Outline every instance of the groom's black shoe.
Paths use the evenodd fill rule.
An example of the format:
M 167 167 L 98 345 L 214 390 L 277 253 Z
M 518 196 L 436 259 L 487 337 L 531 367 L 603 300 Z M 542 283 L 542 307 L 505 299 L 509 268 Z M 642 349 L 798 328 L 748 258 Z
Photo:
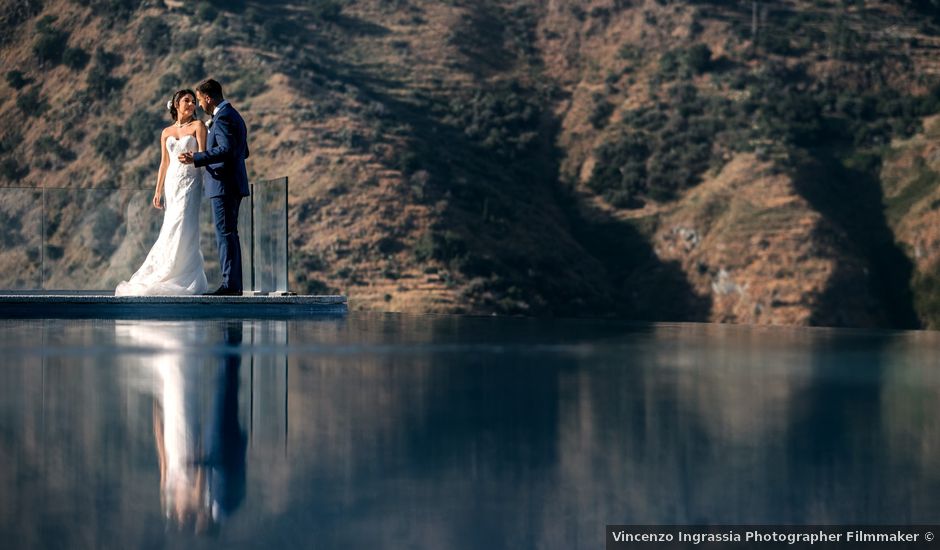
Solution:
M 224 287 L 220 287 L 215 291 L 204 294 L 204 295 L 217 296 L 240 296 L 244 293 L 239 290 L 235 290 Z

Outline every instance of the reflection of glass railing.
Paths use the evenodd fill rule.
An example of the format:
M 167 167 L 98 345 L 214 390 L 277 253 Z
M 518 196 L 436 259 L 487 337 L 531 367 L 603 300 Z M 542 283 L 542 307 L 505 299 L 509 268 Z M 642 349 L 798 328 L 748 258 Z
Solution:
M 164 213 L 151 207 L 152 189 L 126 188 L 0 188 L 0 289 L 12 290 L 83 291 L 111 292 L 120 281 L 128 279 L 140 266 L 158 236 Z M 244 288 L 265 292 L 287 292 L 287 177 L 252 184 L 252 195 L 243 202 L 239 217 L 239 230 L 243 253 Z M 206 261 L 206 274 L 211 286 L 220 280 L 214 225 L 209 200 L 203 200 L 200 214 L 201 234 L 200 245 Z

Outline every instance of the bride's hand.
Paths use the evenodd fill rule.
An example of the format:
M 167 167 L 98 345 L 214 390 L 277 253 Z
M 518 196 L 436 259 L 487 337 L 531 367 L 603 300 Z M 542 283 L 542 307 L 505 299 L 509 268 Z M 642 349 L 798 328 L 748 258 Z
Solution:
M 163 208 L 160 194 L 155 194 L 152 200 L 152 204 L 155 208 L 159 209 Z

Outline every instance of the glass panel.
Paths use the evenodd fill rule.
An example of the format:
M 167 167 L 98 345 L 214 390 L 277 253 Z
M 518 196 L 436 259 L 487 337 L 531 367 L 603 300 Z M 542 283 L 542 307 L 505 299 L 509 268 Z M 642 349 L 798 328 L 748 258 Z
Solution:
M 238 223 L 238 231 L 241 245 L 242 257 L 243 286 L 245 290 L 253 290 L 253 271 L 252 256 L 254 247 L 252 230 L 254 214 L 252 207 L 252 198 L 250 196 L 243 199 L 240 208 Z M 253 194 L 254 185 L 250 185 Z
M 254 290 L 266 292 L 287 292 L 287 189 L 288 181 L 286 177 L 267 181 L 254 185 L 253 191 L 254 231 Z
M 152 191 L 148 189 L 45 189 L 43 275 L 43 288 L 49 290 L 83 290 L 111 292 L 120 281 L 126 280 L 139 268 L 157 237 L 163 218 L 163 211 L 151 207 Z
M 13 290 L 34 290 L 42 287 L 41 273 L 42 193 L 40 189 L 4 188 L 0 191 L 0 289 Z
M 151 207 L 152 189 L 52 188 L 40 189 L 4 188 L 0 191 L 0 267 L 0 289 L 111 292 L 118 283 L 127 279 L 140 267 L 157 238 L 165 212 Z M 287 245 L 286 208 L 287 178 L 282 178 L 253 186 L 253 197 L 242 201 L 238 225 L 242 249 L 243 274 L 245 290 L 287 291 Z M 217 286 L 221 280 L 211 201 L 203 200 L 200 214 L 201 241 L 209 287 Z M 259 243 L 253 240 L 254 234 L 260 235 Z M 253 259 L 260 259 L 260 265 L 253 263 Z
M 205 262 L 204 266 L 210 292 L 216 290 L 219 286 L 221 282 L 221 275 L 219 265 L 219 255 L 214 223 L 212 204 L 211 199 L 203 198 L 200 214 L 200 219 L 201 233 L 200 242 Z

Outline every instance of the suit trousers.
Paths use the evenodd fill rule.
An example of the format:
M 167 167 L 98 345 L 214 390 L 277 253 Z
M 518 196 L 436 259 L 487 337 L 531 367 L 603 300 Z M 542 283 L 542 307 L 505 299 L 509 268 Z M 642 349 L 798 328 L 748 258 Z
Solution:
M 221 287 L 232 291 L 243 291 L 242 270 L 242 260 L 240 242 L 237 227 L 239 209 L 242 198 L 241 196 L 227 196 L 223 196 L 211 198 L 220 261 L 221 279 Z

